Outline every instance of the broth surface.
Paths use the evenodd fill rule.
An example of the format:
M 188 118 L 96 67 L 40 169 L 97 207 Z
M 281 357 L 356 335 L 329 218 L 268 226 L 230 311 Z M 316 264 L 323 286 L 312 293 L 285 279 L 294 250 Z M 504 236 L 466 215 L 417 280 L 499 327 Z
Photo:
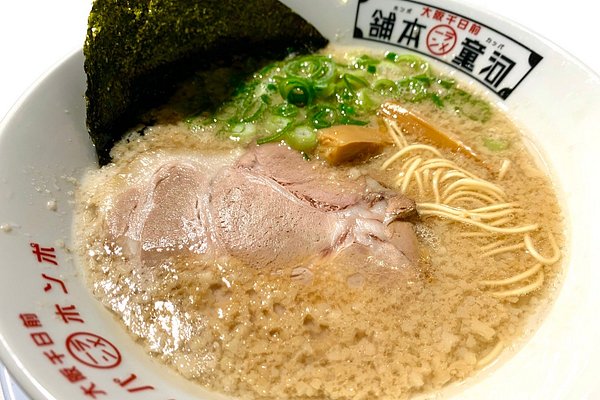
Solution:
M 147 351 L 187 377 L 211 389 L 247 399 L 402 399 L 433 391 L 469 377 L 529 335 L 555 295 L 562 274 L 558 263 L 543 267 L 543 285 L 537 290 L 521 295 L 497 297 L 498 288 L 482 285 L 482 281 L 498 280 L 524 273 L 536 260 L 524 249 L 485 256 L 500 241 L 510 242 L 505 235 L 479 234 L 471 227 L 439 217 L 422 217 L 415 225 L 422 252 L 418 279 L 410 280 L 393 271 L 365 275 L 365 266 L 331 261 L 314 270 L 310 285 L 293 279 L 291 270 L 283 268 L 267 273 L 232 259 L 207 260 L 175 257 L 155 268 L 136 269 L 107 238 L 104 216 L 118 194 L 141 179 L 158 164 L 182 156 L 237 158 L 243 145 L 219 137 L 210 123 L 199 128 L 182 121 L 145 128 L 143 135 L 132 134 L 113 149 L 113 163 L 87 175 L 79 193 L 75 235 L 88 285 L 95 297 L 110 309 Z M 405 105 L 445 132 L 453 132 L 482 155 L 484 164 L 441 148 L 440 153 L 460 167 L 502 187 L 510 201 L 519 203 L 522 209 L 514 217 L 517 224 L 541 222 L 542 227 L 531 235 L 539 254 L 552 254 L 553 247 L 546 234 L 551 231 L 561 249 L 564 241 L 561 212 L 551 183 L 527 151 L 520 131 L 500 110 L 494 109 L 488 122 L 475 121 L 427 102 Z M 369 175 L 391 188 L 396 188 L 401 161 L 381 170 L 380 166 L 398 150 L 390 145 L 382 154 L 367 161 L 338 167 L 349 176 Z M 433 200 L 410 184 L 405 193 L 419 204 Z M 487 139 L 509 144 L 505 149 L 493 151 L 483 145 Z M 500 180 L 498 172 L 504 160 L 510 160 L 510 166 Z M 517 286 L 533 284 L 537 274 L 522 279 Z M 424 141 L 407 133 L 408 143 Z

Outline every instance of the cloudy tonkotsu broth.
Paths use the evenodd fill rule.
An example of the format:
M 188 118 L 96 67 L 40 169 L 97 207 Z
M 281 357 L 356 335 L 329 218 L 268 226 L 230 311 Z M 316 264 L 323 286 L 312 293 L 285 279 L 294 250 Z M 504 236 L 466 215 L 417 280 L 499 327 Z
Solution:
M 515 125 L 501 112 L 493 108 L 484 122 L 468 118 L 464 113 L 426 101 L 402 103 L 442 131 L 454 134 L 478 153 L 480 160 L 453 152 L 410 132 L 394 133 L 394 121 L 372 116 L 371 126 L 380 126 L 396 138 L 377 157 L 336 167 L 348 181 L 367 174 L 385 186 L 404 193 L 415 200 L 420 217 L 413 222 L 418 241 L 418 260 L 412 273 L 380 265 L 370 257 L 365 266 L 346 257 L 327 259 L 311 270 L 310 279 L 299 279 L 292 266 L 265 269 L 247 265 L 242 260 L 226 257 L 211 259 L 176 253 L 151 268 L 132 261 L 122 250 L 131 244 L 114 241 L 107 231 L 107 215 L 117 206 L 119 196 L 154 174 L 159 165 L 183 159 L 221 159 L 221 165 L 235 162 L 250 144 L 222 139 L 214 124 L 192 125 L 188 122 L 159 124 L 145 129 L 143 136 L 132 134 L 113 148 L 113 163 L 87 175 L 80 189 L 75 230 L 83 268 L 90 290 L 124 325 L 149 353 L 191 380 L 213 390 L 247 399 L 404 399 L 463 380 L 494 361 L 501 354 L 509 354 L 530 333 L 552 299 L 560 280 L 559 249 L 563 242 L 562 216 L 551 182 L 529 154 Z M 415 143 L 426 145 L 412 150 L 406 148 Z M 385 73 L 380 63 L 377 74 Z M 316 155 L 309 162 L 321 162 Z M 425 146 L 434 146 L 437 154 Z

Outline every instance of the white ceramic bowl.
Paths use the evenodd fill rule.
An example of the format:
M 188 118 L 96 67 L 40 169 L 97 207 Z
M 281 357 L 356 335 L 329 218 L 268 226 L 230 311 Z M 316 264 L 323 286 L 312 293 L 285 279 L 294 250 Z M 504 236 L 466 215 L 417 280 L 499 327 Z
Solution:
M 506 355 L 473 379 L 448 389 L 444 396 L 463 399 L 573 399 L 600 398 L 600 385 L 596 378 L 600 369 L 599 322 L 595 319 L 600 300 L 600 270 L 595 267 L 595 244 L 600 220 L 592 188 L 597 170 L 594 155 L 600 145 L 600 78 L 545 40 L 505 20 L 458 3 L 432 0 L 429 5 L 400 0 L 338 1 L 320 2 L 317 10 L 313 2 L 284 0 L 334 42 L 402 51 L 397 45 L 406 23 L 417 21 L 422 32 L 416 49 L 417 37 L 404 37 L 399 43 L 426 56 L 436 55 L 440 68 L 486 91 L 488 99 L 507 111 L 535 144 L 547 170 L 555 182 L 565 212 L 569 247 L 565 259 L 566 277 L 558 297 L 540 327 L 516 354 Z M 78 51 L 41 79 L 0 124 L 0 358 L 32 399 L 215 399 L 224 397 L 206 392 L 146 356 L 114 318 L 87 293 L 69 250 L 73 185 L 85 169 L 95 166 L 95 155 L 86 132 L 85 122 L 83 55 Z M 470 73 L 464 49 L 465 38 L 487 47 Z M 384 17 L 396 12 L 396 24 L 390 35 L 371 24 L 378 9 Z M 484 62 L 491 62 L 494 49 L 498 51 L 495 75 L 478 73 Z M 433 12 L 442 12 L 445 20 L 436 20 Z M 501 75 L 512 64 L 512 68 L 501 81 Z

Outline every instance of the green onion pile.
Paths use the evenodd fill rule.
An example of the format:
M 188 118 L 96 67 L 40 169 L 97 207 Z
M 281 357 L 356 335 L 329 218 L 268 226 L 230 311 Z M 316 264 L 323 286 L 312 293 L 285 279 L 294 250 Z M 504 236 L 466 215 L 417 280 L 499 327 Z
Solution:
M 399 55 L 388 51 L 381 59 L 366 55 L 352 59 L 347 66 L 334 61 L 331 56 L 319 55 L 299 56 L 268 65 L 236 88 L 232 100 L 220 107 L 213 116 L 219 132 L 234 140 L 245 142 L 256 140 L 258 144 L 284 140 L 291 147 L 302 152 L 311 152 L 317 146 L 317 130 L 339 124 L 367 125 L 382 102 L 393 99 L 409 103 L 429 101 L 441 108 L 448 108 L 474 120 L 485 122 L 490 118 L 491 109 L 488 103 L 458 88 L 454 80 L 438 76 L 431 71 L 426 61 L 414 55 Z

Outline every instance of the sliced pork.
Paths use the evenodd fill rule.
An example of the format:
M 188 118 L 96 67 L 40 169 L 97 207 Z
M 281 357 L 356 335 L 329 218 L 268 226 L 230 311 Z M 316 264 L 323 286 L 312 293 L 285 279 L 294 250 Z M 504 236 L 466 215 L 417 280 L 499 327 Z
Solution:
M 376 261 L 387 268 L 400 269 L 415 265 L 418 257 L 417 242 L 411 223 L 405 221 L 416 214 L 413 201 L 382 186 L 368 176 L 350 180 L 341 170 L 332 168 L 318 161 L 307 161 L 298 153 L 283 146 L 271 144 L 251 148 L 233 163 L 208 166 L 206 161 L 199 163 L 191 156 L 172 159 L 157 167 L 152 175 L 135 183 L 116 197 L 107 213 L 106 221 L 111 238 L 122 247 L 124 256 L 148 266 L 158 265 L 172 257 L 191 254 L 208 258 L 233 257 L 253 267 L 267 269 L 294 268 L 295 274 L 302 275 L 316 265 L 339 257 L 354 262 L 361 259 Z

